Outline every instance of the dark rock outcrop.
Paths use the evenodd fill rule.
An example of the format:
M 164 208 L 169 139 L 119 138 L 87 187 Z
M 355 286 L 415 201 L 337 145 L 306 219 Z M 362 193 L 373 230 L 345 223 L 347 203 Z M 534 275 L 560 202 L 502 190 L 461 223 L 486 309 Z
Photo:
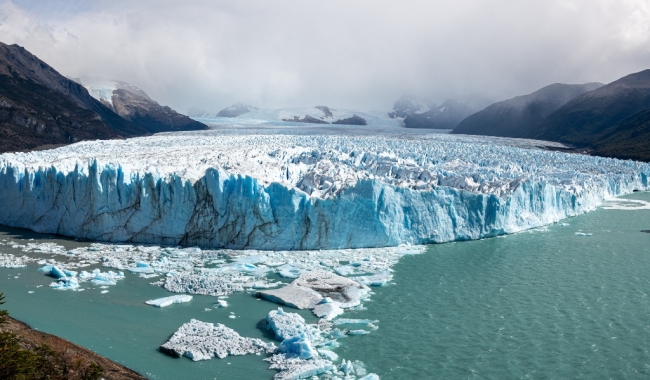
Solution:
M 359 116 L 355 115 L 351 116 L 353 117 L 338 120 L 333 122 L 332 124 L 353 125 L 367 125 L 367 121 Z
M 283 121 L 288 122 L 299 122 L 303 123 L 322 124 L 329 124 L 329 123 L 323 120 L 312 117 L 312 116 L 307 115 L 300 119 L 299 116 L 294 116 L 294 118 L 292 119 L 283 119 Z
M 332 118 L 333 116 L 333 115 L 330 108 L 326 106 L 316 106 L 315 108 L 320 110 L 324 113 L 324 117 L 327 118 Z

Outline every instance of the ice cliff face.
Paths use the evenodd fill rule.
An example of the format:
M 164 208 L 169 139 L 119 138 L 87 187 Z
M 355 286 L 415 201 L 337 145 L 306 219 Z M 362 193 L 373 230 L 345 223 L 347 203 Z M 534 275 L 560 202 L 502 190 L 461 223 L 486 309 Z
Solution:
M 54 150 L 0 155 L 0 224 L 69 236 L 117 242 L 195 245 L 210 247 L 275 249 L 315 249 L 389 246 L 483 238 L 544 225 L 591 210 L 607 198 L 647 187 L 650 167 L 646 164 L 512 146 L 512 140 L 443 135 L 398 135 L 364 136 L 269 134 L 260 131 L 234 134 L 224 131 L 156 135 L 156 136 L 118 141 L 85 142 Z

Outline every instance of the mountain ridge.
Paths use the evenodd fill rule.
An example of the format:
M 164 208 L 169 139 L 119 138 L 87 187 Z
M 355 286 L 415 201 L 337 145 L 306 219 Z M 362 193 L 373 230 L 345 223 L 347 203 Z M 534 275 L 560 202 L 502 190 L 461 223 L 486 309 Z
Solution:
M 493 104 L 480 111 L 468 116 L 455 127 L 452 133 L 461 134 L 490 135 L 504 137 L 526 137 L 543 120 L 572 99 L 586 92 L 599 88 L 604 85 L 594 82 L 583 84 L 569 84 L 555 83 L 544 87 L 529 94 L 518 96 L 502 101 Z

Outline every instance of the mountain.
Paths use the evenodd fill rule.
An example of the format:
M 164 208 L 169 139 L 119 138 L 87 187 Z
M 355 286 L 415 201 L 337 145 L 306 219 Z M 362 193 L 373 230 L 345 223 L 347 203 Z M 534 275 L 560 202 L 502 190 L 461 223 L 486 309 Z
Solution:
M 242 115 L 251 111 L 255 109 L 255 108 L 239 102 L 235 104 L 222 110 L 217 113 L 216 117 L 236 117 Z
M 642 142 L 649 145 L 650 139 L 642 140 L 648 130 L 648 112 L 650 108 L 650 69 L 637 73 L 631 74 L 609 84 L 575 98 L 563 106 L 544 120 L 535 130 L 529 130 L 527 136 L 566 143 L 581 147 L 591 148 L 601 152 L 606 152 L 610 156 L 650 160 L 650 155 L 642 152 L 634 153 L 627 151 L 627 147 L 636 146 Z
M 408 128 L 450 129 L 452 129 L 457 126 L 459 122 L 477 110 L 465 102 L 449 99 L 439 106 L 428 99 L 421 99 L 408 95 L 404 95 L 394 103 L 393 111 L 388 114 L 391 118 L 403 118 L 404 126 Z
M 162 132 L 207 129 L 205 125 L 177 112 L 166 106 L 162 106 L 148 96 L 143 90 L 126 82 L 115 80 L 108 80 L 100 78 L 80 78 L 81 82 L 92 96 L 123 118 L 142 126 L 149 132 Z
M 390 118 L 405 118 L 412 114 L 420 112 L 425 112 L 438 106 L 428 98 L 422 99 L 416 97 L 412 95 L 405 94 L 395 102 L 393 107 L 393 111 L 388 114 Z
M 404 119 L 404 125 L 408 128 L 450 129 L 455 128 L 462 120 L 476 111 L 467 105 L 459 101 L 448 99 L 440 106 L 431 108 L 425 112 L 417 113 L 412 113 Z
M 592 143 L 592 147 L 594 154 L 611 157 L 615 157 L 623 159 L 632 159 L 644 161 L 650 161 L 650 108 L 645 110 L 638 112 L 627 118 L 614 130 L 601 136 L 600 140 Z
M 42 146 L 67 144 L 82 140 L 115 138 L 139 135 L 148 133 L 144 128 L 122 118 L 93 98 L 88 93 L 81 85 L 64 77 L 51 67 L 18 45 L 0 44 L 0 152 L 35 149 Z
M 79 83 L 63 76 L 50 66 L 20 46 L 0 43 L 0 152 L 28 150 L 55 145 L 68 144 L 83 140 L 121 138 L 148 134 L 161 131 L 160 125 L 153 125 L 145 119 L 135 117 L 128 120 L 115 113 L 110 107 L 95 98 Z M 201 123 L 192 125 L 195 130 L 208 128 Z M 161 114 L 170 113 L 163 109 Z M 170 126 L 163 130 L 173 130 Z
M 550 115 L 572 99 L 586 92 L 591 91 L 603 86 L 599 83 L 592 83 L 573 85 L 556 83 L 545 87 L 528 95 L 520 96 L 493 104 L 483 110 L 469 116 L 460 122 L 451 133 L 511 137 L 523 137 L 535 130 L 537 125 L 543 121 Z

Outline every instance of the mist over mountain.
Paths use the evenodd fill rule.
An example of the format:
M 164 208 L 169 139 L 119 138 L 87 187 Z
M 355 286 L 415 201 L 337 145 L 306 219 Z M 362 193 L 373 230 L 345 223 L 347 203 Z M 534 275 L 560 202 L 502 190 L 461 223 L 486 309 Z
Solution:
M 0 35 L 5 43 L 18 43 L 71 78 L 86 75 L 114 78 L 138 85 L 159 103 L 180 111 L 195 107 L 214 113 L 239 101 L 265 109 L 322 105 L 339 108 L 389 111 L 402 92 L 430 98 L 440 106 L 447 98 L 462 101 L 465 94 L 480 94 L 496 101 L 528 93 L 552 83 L 610 82 L 626 74 L 643 69 L 650 60 L 648 24 L 650 11 L 646 0 L 599 0 L 598 5 L 589 0 L 530 2 L 460 0 L 452 2 L 434 1 L 390 2 L 385 0 L 354 2 L 335 0 L 324 2 L 285 1 L 262 4 L 256 1 L 197 0 L 190 2 L 156 1 L 94 1 L 62 0 L 54 2 L 29 0 L 6 0 L 0 3 Z
M 541 121 L 572 99 L 586 92 L 599 88 L 604 85 L 597 83 L 592 83 L 573 85 L 556 83 L 545 87 L 528 95 L 520 96 L 493 104 L 483 110 L 473 114 L 461 121 L 452 133 L 499 136 L 504 137 L 521 137 L 529 135 Z
M 389 117 L 403 119 L 404 126 L 408 128 L 437 129 L 452 129 L 457 126 L 459 122 L 478 110 L 481 106 L 480 103 L 448 99 L 439 106 L 428 98 L 418 98 L 412 95 L 404 95 L 394 103 L 392 111 L 388 113 Z
M 529 138 L 561 142 L 598 155 L 627 159 L 650 161 L 650 69 L 628 75 L 606 85 L 591 83 L 580 85 L 553 84 L 533 93 L 493 104 L 482 111 L 468 117 L 455 128 L 452 133 Z
M 583 147 L 593 148 L 596 154 L 650 161 L 650 100 L 650 69 L 631 74 L 611 83 L 577 97 L 570 101 L 548 117 L 536 128 L 528 131 L 525 135 L 535 138 L 557 141 Z

